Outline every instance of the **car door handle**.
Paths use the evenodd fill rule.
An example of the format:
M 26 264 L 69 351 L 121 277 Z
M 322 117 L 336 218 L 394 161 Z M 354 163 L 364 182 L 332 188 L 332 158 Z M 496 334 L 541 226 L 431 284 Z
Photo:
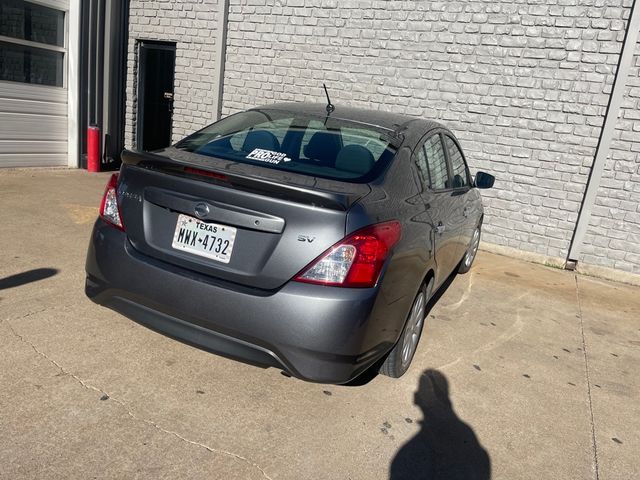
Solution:
M 464 217 L 468 217 L 469 213 L 469 209 L 468 207 L 464 207 L 463 211 L 463 215 Z
M 441 222 L 435 227 L 435 231 L 439 234 L 443 234 L 444 233 L 446 229 L 445 225 L 441 224 L 443 223 Z

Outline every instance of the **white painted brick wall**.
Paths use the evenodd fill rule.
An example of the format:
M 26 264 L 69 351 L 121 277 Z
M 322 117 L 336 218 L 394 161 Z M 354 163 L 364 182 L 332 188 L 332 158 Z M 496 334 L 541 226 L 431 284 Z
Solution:
M 632 67 L 626 82 L 623 104 L 616 126 L 609 156 L 606 161 L 600 185 L 579 261 L 586 263 L 608 267 L 640 274 L 640 42 L 637 42 Z
M 452 128 L 461 141 L 472 170 L 486 170 L 498 176 L 495 188 L 483 194 L 486 208 L 485 241 L 553 257 L 566 258 L 589 171 L 592 164 L 620 52 L 631 0 L 559 0 L 487 1 L 278 0 L 230 0 L 223 110 L 225 115 L 257 105 L 283 101 L 324 101 L 322 82 L 328 83 L 334 104 L 370 107 L 437 119 Z M 153 39 L 177 42 L 174 141 L 212 121 L 215 74 L 213 60 L 216 1 L 147 2 L 132 0 L 127 90 L 127 145 L 131 145 L 135 126 L 135 42 L 131 39 Z M 582 257 L 583 262 L 637 272 L 640 265 L 638 229 L 640 131 L 638 57 L 633 78 L 629 80 L 624 109 L 600 189 Z
M 174 105 L 172 137 L 174 142 L 212 122 L 215 117 L 213 101 L 216 76 L 214 58 L 217 0 L 171 0 L 148 1 L 130 0 L 130 29 L 127 61 L 125 146 L 129 148 L 135 145 L 137 63 L 137 45 L 140 40 L 156 40 L 176 43 L 176 68 L 174 86 Z
M 497 175 L 496 188 L 485 193 L 486 218 L 484 239 L 490 242 L 555 257 L 566 257 L 589 171 L 594 155 L 620 51 L 630 1 L 609 1 L 606 8 L 596 1 L 556 0 L 520 2 L 502 1 L 437 1 L 421 2 L 280 0 L 232 0 L 230 9 L 223 113 L 231 113 L 254 105 L 287 100 L 323 100 L 322 82 L 329 84 L 333 103 L 365 106 L 438 119 L 453 129 L 462 143 L 472 170 L 485 170 Z

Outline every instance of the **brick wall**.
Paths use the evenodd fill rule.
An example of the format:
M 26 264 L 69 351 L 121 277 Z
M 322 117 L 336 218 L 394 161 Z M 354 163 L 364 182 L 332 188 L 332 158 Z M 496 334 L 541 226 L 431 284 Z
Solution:
M 140 40 L 156 40 L 176 43 L 176 68 L 174 86 L 174 104 L 172 137 L 174 141 L 212 122 L 214 115 L 213 101 L 216 78 L 214 58 L 217 0 L 181 1 L 164 0 L 151 2 L 139 0 L 132 0 L 130 4 L 130 30 L 127 65 L 125 147 L 132 147 L 135 143 L 137 63 L 137 45 Z
M 461 141 L 472 170 L 485 170 L 498 176 L 494 189 L 483 192 L 486 213 L 484 241 L 559 259 L 566 257 L 606 111 L 632 0 L 421 1 L 325 0 L 230 0 L 223 106 L 223 116 L 257 105 L 281 101 L 324 101 L 322 82 L 328 84 L 334 104 L 370 107 L 437 119 L 452 128 Z M 178 42 L 173 140 L 213 121 L 215 1 L 144 2 L 132 0 L 127 87 L 126 145 L 132 145 L 135 126 L 136 38 Z M 620 119 L 580 261 L 635 272 L 640 268 L 639 141 L 638 56 L 628 84 L 623 114 Z
M 622 107 L 616 126 L 609 156 L 606 161 L 600 185 L 592 212 L 588 230 L 583 245 L 580 261 L 590 264 L 599 265 L 640 274 L 640 41 L 636 46 L 632 67 L 627 79 Z
M 603 120 L 623 38 L 630 0 L 612 0 L 605 6 L 594 0 L 420 2 L 283 0 L 279 2 L 260 0 L 232 0 L 230 9 L 223 113 L 231 113 L 250 106 L 284 100 L 323 100 L 322 82 L 328 83 L 334 104 L 369 106 L 438 119 L 453 129 L 462 143 L 472 170 L 484 169 L 498 176 L 495 189 L 483 193 L 486 207 L 485 241 L 554 257 L 566 257 Z

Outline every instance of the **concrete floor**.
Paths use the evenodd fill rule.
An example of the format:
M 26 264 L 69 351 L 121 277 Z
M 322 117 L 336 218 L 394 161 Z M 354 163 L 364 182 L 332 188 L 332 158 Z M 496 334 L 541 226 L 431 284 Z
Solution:
M 84 257 L 91 227 L 107 177 L 79 171 L 2 170 L 0 176 L 0 478 L 46 478 L 395 479 L 623 479 L 640 478 L 640 289 L 481 252 L 471 273 L 456 277 L 429 315 L 426 331 L 410 371 L 398 381 L 379 376 L 360 387 L 318 385 L 287 378 L 274 369 L 264 370 L 217 357 L 163 337 L 87 300 L 83 295 Z

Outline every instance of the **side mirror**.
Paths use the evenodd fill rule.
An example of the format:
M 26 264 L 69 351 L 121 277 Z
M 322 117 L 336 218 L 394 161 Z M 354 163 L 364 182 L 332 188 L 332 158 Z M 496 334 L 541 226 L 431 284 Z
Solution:
M 492 188 L 496 179 L 493 175 L 480 171 L 475 175 L 475 185 L 477 188 L 484 189 Z

